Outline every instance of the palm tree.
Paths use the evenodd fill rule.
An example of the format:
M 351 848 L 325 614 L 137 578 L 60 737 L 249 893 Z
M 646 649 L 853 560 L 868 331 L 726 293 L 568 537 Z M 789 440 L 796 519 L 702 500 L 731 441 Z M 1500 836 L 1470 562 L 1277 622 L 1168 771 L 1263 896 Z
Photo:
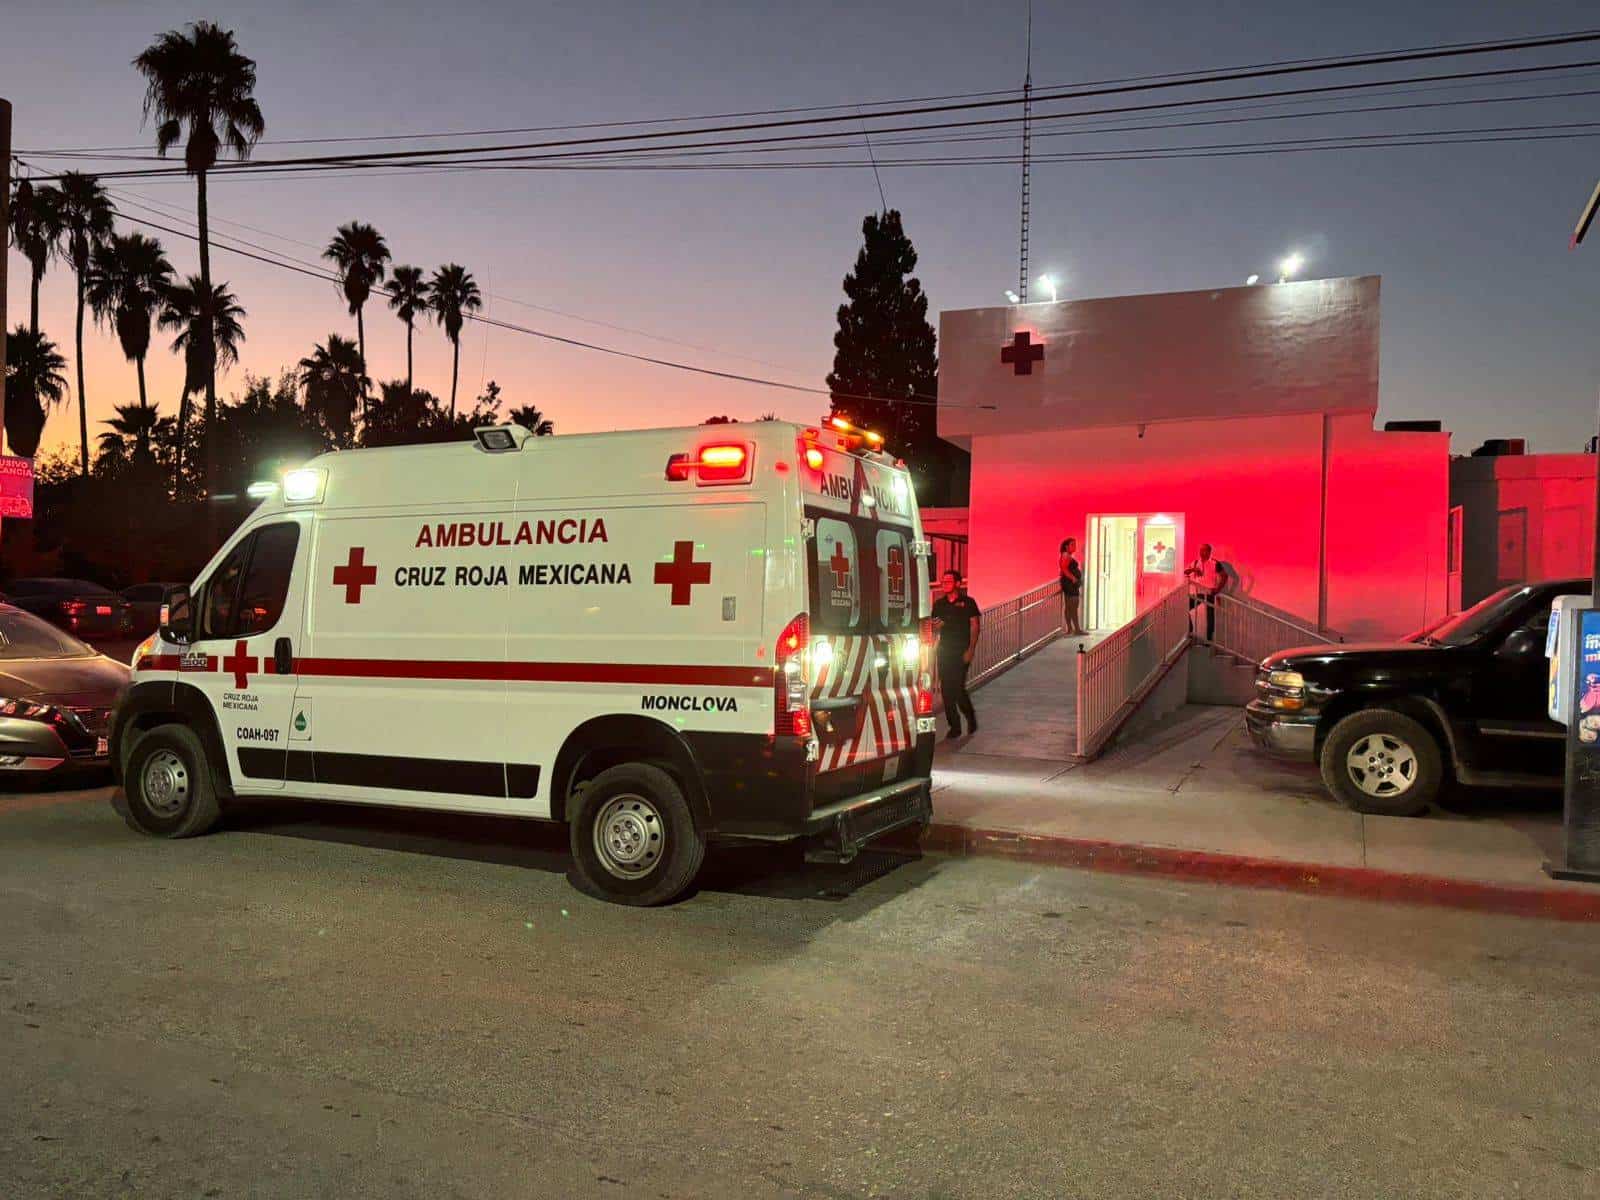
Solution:
M 46 185 L 35 189 L 27 179 L 17 181 L 13 194 L 11 209 L 11 242 L 29 261 L 31 269 L 30 312 L 29 329 L 37 334 L 40 284 L 61 235 L 60 214 L 61 193 L 57 187 Z
M 554 434 L 553 421 L 545 417 L 536 406 L 523 406 L 511 410 L 507 418 L 509 422 L 523 426 L 537 436 L 550 436 Z
M 87 278 L 92 254 L 96 245 L 111 234 L 115 209 L 96 176 L 70 171 L 60 176 L 60 224 L 59 247 L 72 266 L 76 277 L 76 367 L 80 432 L 80 468 L 85 476 L 89 470 L 88 439 L 83 354 L 83 324 L 86 305 Z
M 298 365 L 301 383 L 305 390 L 307 407 L 321 422 L 341 448 L 352 444 L 355 412 L 369 385 L 356 343 L 331 333 L 325 345 L 316 345 L 312 355 L 301 360 Z
M 215 367 L 220 364 L 224 370 L 237 362 L 239 345 L 245 338 L 241 321 L 247 314 L 223 281 L 210 290 L 210 305 L 201 304 L 205 293 L 199 276 L 190 276 L 184 283 L 168 288 L 158 320 L 160 328 L 177 332 L 170 349 L 184 355 L 185 373 L 179 407 L 174 458 L 174 490 L 178 490 L 182 477 L 191 394 L 204 390 L 206 379 L 215 379 Z M 209 317 L 212 337 L 207 338 L 205 326 Z
M 363 308 L 373 288 L 384 280 L 391 254 L 383 237 L 375 227 L 355 221 L 339 227 L 322 256 L 336 265 L 340 276 L 340 286 L 351 314 L 357 318 L 358 348 L 364 371 L 366 367 Z
M 204 20 L 190 25 L 186 31 L 172 30 L 163 34 L 132 62 L 147 82 L 143 115 L 157 118 L 157 152 L 163 155 L 185 136 L 185 169 L 196 177 L 200 296 L 213 296 L 210 266 L 207 191 L 207 174 L 225 148 L 242 160 L 265 131 L 264 119 L 253 93 L 256 81 L 255 62 L 239 52 L 233 33 Z M 207 431 L 216 429 L 215 353 L 203 355 Z M 208 435 L 206 481 L 208 493 L 214 489 L 217 449 Z M 212 306 L 201 307 L 202 341 L 209 347 L 212 343 Z
M 99 436 L 99 458 L 103 460 L 108 458 L 117 464 L 148 459 L 152 441 L 161 438 L 170 431 L 172 417 L 158 416 L 155 410 L 143 405 L 117 405 L 116 416 L 103 422 L 109 428 Z
M 4 428 L 12 453 L 29 458 L 36 453 L 48 410 L 63 403 L 67 395 L 66 362 L 50 338 L 19 324 L 6 340 Z
M 407 369 L 406 388 L 408 392 L 413 389 L 413 356 L 412 347 L 415 315 L 428 309 L 430 290 L 421 268 L 409 265 L 394 266 L 390 277 L 389 304 L 406 326 Z
M 455 419 L 459 363 L 460 334 L 467 313 L 482 308 L 482 295 L 473 277 L 460 264 L 446 264 L 435 270 L 429 285 L 430 293 L 429 304 L 438 323 L 442 325 L 453 348 L 450 418 Z
M 149 409 L 144 365 L 150 344 L 152 324 L 165 299 L 173 272 L 159 241 L 137 233 L 115 236 L 95 247 L 90 267 L 87 298 L 98 320 L 113 325 L 126 358 L 135 363 L 139 388 L 139 407 Z M 147 451 L 149 446 L 142 442 L 139 449 Z

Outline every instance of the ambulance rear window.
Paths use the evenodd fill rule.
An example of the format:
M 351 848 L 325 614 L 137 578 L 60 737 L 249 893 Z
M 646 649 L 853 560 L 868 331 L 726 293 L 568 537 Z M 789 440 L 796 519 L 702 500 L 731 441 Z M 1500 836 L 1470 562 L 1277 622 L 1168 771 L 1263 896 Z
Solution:
M 913 565 L 906 537 L 900 531 L 880 528 L 876 536 L 876 563 L 878 572 L 879 616 L 884 629 L 891 632 L 907 629 L 916 624 L 915 606 L 911 599 L 915 595 Z
M 861 631 L 863 624 L 862 583 L 856 530 L 846 520 L 819 516 L 816 520 L 816 536 L 812 544 L 814 548 L 813 572 L 815 601 L 812 613 L 813 623 L 822 630 L 839 633 Z

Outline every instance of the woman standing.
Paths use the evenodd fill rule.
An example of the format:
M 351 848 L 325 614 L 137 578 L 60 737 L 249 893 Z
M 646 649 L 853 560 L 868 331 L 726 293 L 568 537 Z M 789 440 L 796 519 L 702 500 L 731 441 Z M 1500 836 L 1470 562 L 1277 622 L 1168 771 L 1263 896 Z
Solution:
M 1065 636 L 1083 636 L 1085 632 L 1081 625 L 1080 610 L 1082 586 L 1082 569 L 1075 555 L 1077 539 L 1067 538 L 1060 543 L 1059 558 L 1060 586 L 1062 598 L 1063 632 Z

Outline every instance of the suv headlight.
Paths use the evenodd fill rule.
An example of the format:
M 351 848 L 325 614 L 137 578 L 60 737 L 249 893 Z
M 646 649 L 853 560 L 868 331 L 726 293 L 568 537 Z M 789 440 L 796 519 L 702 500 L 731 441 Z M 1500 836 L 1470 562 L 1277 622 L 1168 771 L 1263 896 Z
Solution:
M 1268 680 L 1270 686 L 1287 689 L 1304 689 L 1305 683 L 1303 675 L 1297 671 L 1283 670 L 1274 670 L 1269 673 Z

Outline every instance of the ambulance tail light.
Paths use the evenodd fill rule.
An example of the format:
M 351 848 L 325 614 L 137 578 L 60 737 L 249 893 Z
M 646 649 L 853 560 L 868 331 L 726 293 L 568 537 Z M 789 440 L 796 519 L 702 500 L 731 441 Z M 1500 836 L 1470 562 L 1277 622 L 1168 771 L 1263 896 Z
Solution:
M 921 620 L 919 630 L 920 654 L 919 672 L 917 681 L 915 710 L 917 716 L 932 716 L 934 711 L 932 664 L 934 645 L 934 631 L 932 618 Z
M 808 700 L 809 685 L 805 668 L 809 638 L 809 616 L 801 613 L 788 623 L 778 637 L 774 655 L 775 669 L 775 735 L 809 737 L 812 731 L 811 715 Z

